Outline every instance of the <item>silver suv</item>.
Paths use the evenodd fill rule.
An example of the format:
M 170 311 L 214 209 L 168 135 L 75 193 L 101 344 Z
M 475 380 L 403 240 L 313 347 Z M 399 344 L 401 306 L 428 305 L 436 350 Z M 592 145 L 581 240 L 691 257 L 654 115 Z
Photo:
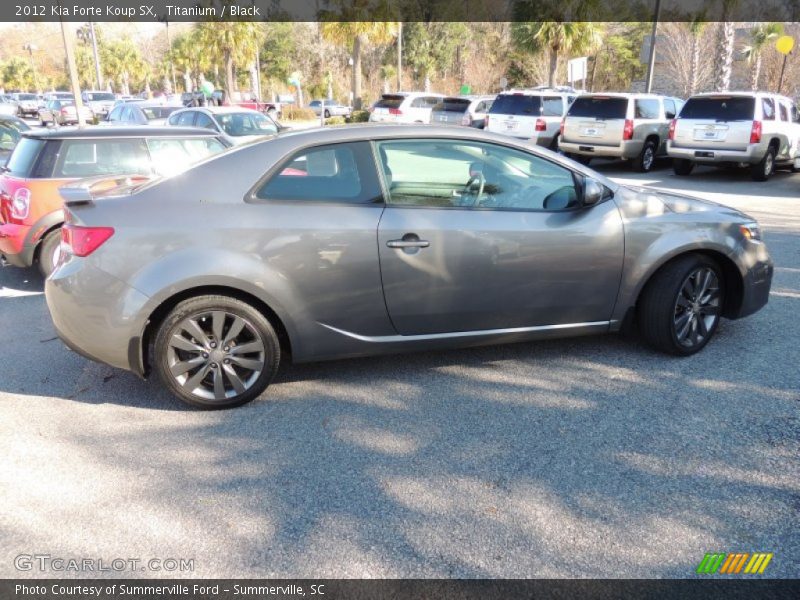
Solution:
M 559 149 L 582 164 L 588 164 L 593 157 L 629 159 L 634 169 L 644 172 L 651 171 L 657 156 L 666 154 L 666 141 L 670 122 L 683 105 L 683 101 L 677 98 L 646 94 L 613 93 L 584 95 L 576 99 L 569 109 L 561 127 Z
M 794 102 L 789 98 L 775 94 L 758 92 L 701 93 L 690 98 L 670 126 L 667 154 L 674 159 L 674 172 L 679 175 L 689 175 L 696 163 L 711 164 L 733 164 L 750 165 L 752 178 L 757 181 L 766 181 L 777 166 L 788 166 L 794 170 L 799 166 L 796 162 L 800 153 L 800 115 Z
M 541 146 L 557 150 L 560 125 L 567 110 L 577 96 L 577 92 L 560 88 L 539 88 L 531 90 L 512 90 L 499 94 L 492 105 L 486 120 L 486 131 L 524 139 Z

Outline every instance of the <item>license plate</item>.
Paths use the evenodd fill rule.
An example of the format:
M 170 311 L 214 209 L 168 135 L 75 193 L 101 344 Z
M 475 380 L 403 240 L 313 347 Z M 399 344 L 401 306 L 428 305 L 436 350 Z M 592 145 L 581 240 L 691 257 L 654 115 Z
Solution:
M 505 123 L 506 127 L 506 129 L 510 131 L 512 130 L 516 130 L 518 125 L 518 123 L 510 121 Z
M 583 130 L 583 134 L 584 136 L 593 137 L 597 137 L 601 135 L 600 129 L 592 127 L 588 127 L 590 128 L 584 128 Z
M 695 130 L 695 140 L 717 141 L 725 138 L 723 132 L 714 130 Z

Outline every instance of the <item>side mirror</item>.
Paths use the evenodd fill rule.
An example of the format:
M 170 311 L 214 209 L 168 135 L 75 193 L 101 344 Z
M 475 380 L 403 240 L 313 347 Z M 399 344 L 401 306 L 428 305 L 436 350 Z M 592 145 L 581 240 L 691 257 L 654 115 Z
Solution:
M 603 198 L 605 191 L 605 187 L 595 179 L 587 177 L 584 179 L 583 194 L 583 206 L 590 206 L 598 203 Z

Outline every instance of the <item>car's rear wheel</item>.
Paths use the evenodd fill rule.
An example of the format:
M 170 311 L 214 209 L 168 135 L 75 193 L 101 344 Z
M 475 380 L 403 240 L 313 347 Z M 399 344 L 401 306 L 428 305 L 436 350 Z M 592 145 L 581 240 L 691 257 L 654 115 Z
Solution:
M 329 110 L 326 109 L 324 112 L 324 118 L 330 118 L 331 115 L 330 114 Z
M 683 159 L 673 159 L 673 169 L 675 174 L 681 176 L 688 176 L 692 172 L 694 168 L 694 164 L 691 160 Z
M 61 229 L 56 229 L 45 236 L 41 243 L 38 259 L 38 268 L 44 278 L 47 278 L 53 271 L 59 260 L 61 251 Z
M 717 264 L 707 257 L 692 254 L 674 260 L 658 271 L 647 285 L 638 304 L 638 323 L 643 339 L 652 347 L 663 352 L 683 356 L 694 354 L 703 348 L 712 337 L 720 321 L 724 298 L 724 288 L 722 274 Z
M 751 166 L 751 176 L 754 181 L 767 181 L 774 171 L 776 151 L 775 147 L 770 145 L 761 161 Z
M 649 172 L 653 167 L 655 163 L 657 150 L 657 145 L 655 141 L 647 139 L 641 152 L 633 162 L 633 169 L 639 172 Z
M 164 320 L 159 329 L 155 342 L 155 366 L 163 382 L 172 393 L 188 404 L 205 409 L 220 409 L 238 406 L 254 400 L 266 389 L 276 374 L 280 360 L 280 344 L 274 329 L 268 319 L 251 305 L 231 297 L 216 295 L 205 295 L 185 300 L 177 305 Z

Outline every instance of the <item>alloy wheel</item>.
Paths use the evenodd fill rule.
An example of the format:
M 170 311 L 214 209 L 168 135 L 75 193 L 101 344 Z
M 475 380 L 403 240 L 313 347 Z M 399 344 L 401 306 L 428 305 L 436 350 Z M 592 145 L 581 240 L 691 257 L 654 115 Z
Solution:
M 644 151 L 644 154 L 642 160 L 642 164 L 645 171 L 650 170 L 653 164 L 654 160 L 654 152 L 651 146 L 647 146 Z
M 202 399 L 214 401 L 225 401 L 240 395 L 252 387 L 266 367 L 265 344 L 255 327 L 241 316 L 222 310 L 211 310 L 188 316 L 177 324 L 167 343 L 167 361 L 170 374 L 185 391 Z
M 687 276 L 679 290 L 674 307 L 673 331 L 679 344 L 687 348 L 691 348 L 703 344 L 713 331 L 720 317 L 721 309 L 721 295 L 719 279 L 713 269 L 704 266 L 694 270 Z

